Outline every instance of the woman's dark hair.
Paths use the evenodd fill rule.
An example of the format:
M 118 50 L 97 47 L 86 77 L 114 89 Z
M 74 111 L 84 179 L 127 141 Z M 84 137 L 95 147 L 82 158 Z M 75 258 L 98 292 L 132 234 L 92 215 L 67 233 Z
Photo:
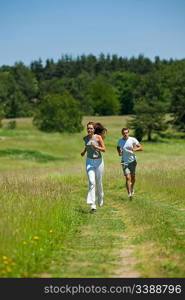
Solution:
M 95 122 L 95 126 L 94 129 L 95 127 L 95 132 L 93 133 L 100 135 L 102 135 L 100 136 L 104 139 L 107 132 L 107 130 L 101 123 L 97 122 L 96 124 Z
M 98 123 L 93 122 L 89 122 L 88 121 L 87 126 L 89 125 L 93 125 L 94 129 L 94 134 L 98 134 L 101 135 L 102 139 L 104 139 L 107 132 L 107 128 L 105 128 L 102 124 L 97 122 Z
M 94 129 L 95 129 L 94 134 L 102 135 L 100 136 L 104 139 L 107 132 L 107 130 L 101 123 L 97 122 L 97 123 L 91 121 L 87 123 L 87 127 L 89 125 L 93 125 Z

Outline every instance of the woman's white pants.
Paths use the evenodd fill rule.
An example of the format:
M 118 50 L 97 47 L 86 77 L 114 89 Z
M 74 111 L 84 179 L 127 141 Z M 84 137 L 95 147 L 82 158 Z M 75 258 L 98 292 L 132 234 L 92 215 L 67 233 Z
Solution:
M 104 194 L 103 192 L 102 177 L 104 169 L 104 165 L 103 158 L 95 159 L 86 158 L 86 169 L 89 182 L 89 189 L 87 197 L 87 204 L 90 204 L 92 209 L 93 208 L 96 209 L 96 197 L 97 195 L 99 205 L 102 205 L 103 203 L 103 198 Z

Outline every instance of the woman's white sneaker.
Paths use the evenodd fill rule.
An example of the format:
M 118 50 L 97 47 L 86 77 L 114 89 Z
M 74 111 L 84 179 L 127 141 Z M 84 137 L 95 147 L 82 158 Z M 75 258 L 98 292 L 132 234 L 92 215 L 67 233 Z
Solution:
M 91 210 L 92 212 L 96 211 L 96 205 L 91 204 L 93 205 L 91 205 Z

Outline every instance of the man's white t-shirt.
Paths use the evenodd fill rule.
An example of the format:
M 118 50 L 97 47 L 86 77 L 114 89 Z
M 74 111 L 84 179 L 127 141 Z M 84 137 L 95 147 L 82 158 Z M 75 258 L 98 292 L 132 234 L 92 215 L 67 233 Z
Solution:
M 118 140 L 118 145 L 121 149 L 122 153 L 122 161 L 128 163 L 130 163 L 136 160 L 135 152 L 131 151 L 132 148 L 139 144 L 139 142 L 136 138 L 132 137 L 128 137 L 127 141 L 122 138 Z

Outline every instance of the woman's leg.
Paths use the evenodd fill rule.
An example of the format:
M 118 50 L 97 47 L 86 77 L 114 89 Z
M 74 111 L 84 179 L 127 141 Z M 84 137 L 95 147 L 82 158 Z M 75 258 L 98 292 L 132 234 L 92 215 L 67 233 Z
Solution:
M 97 187 L 96 193 L 98 200 L 99 207 L 100 206 L 104 205 L 103 204 L 103 200 L 104 194 L 103 190 L 102 177 L 104 170 L 104 163 L 102 159 L 98 159 L 96 163 L 95 162 L 96 166 L 95 171 L 96 185 L 96 189 Z
M 86 164 L 86 168 L 89 184 L 89 189 L 87 197 L 87 204 L 90 204 L 92 209 L 96 209 L 95 198 L 95 168 L 94 168 L 92 160 L 87 158 Z

